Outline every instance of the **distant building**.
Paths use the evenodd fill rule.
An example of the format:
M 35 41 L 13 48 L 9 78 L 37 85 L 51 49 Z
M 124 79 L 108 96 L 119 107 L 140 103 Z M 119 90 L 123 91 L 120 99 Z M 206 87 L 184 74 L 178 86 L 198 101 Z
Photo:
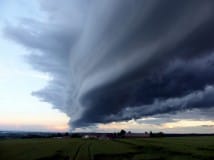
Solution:
M 125 138 L 146 138 L 151 136 L 147 133 L 127 133 L 125 136 Z
M 86 134 L 85 136 L 84 134 L 82 138 L 85 139 L 94 139 L 99 138 L 95 135 L 90 135 L 92 134 L 88 135 Z
M 109 140 L 110 138 L 111 137 L 105 134 L 103 134 L 99 136 L 99 139 L 102 140 Z

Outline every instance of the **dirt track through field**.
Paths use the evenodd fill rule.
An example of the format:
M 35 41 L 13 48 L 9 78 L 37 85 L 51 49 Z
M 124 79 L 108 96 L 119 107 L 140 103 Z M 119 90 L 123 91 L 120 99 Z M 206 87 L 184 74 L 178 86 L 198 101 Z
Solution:
M 89 160 L 93 160 L 93 155 L 91 151 L 91 147 L 92 143 L 90 142 L 91 143 L 87 142 L 83 142 L 85 143 L 80 144 L 77 149 L 75 153 L 73 158 L 69 160 L 82 160 L 86 159 Z
M 82 147 L 84 146 L 85 142 L 81 144 L 80 144 L 77 149 L 75 153 L 73 158 L 70 160 L 77 160 L 77 157 Z
M 92 143 L 89 143 L 88 146 L 88 150 L 89 160 L 93 160 L 93 155 L 91 151 L 91 147 Z

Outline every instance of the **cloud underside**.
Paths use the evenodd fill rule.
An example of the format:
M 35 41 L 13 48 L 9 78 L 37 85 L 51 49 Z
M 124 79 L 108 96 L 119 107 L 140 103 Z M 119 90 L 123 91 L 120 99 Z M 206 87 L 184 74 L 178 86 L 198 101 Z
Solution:
M 173 114 L 179 111 L 195 109 L 206 110 L 214 107 L 214 102 L 214 2 L 209 0 L 180 0 L 146 1 L 114 0 L 92 1 L 88 0 L 56 1 L 41 1 L 41 12 L 49 16 L 46 20 L 22 18 L 19 25 L 11 24 L 6 26 L 4 32 L 6 36 L 23 45 L 32 51 L 27 57 L 28 62 L 37 70 L 47 73 L 53 77 L 48 86 L 42 90 L 32 93 L 45 101 L 51 103 L 56 108 L 66 113 L 71 119 L 70 126 L 75 127 L 80 127 L 109 122 L 136 119 L 146 116 L 151 116 L 163 114 Z

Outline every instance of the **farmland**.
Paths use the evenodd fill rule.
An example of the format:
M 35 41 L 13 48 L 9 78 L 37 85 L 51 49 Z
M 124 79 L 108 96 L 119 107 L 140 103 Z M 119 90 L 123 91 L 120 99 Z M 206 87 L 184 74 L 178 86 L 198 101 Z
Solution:
M 50 138 L 28 139 L 5 139 L 0 140 L 0 160 L 180 160 L 178 159 L 187 160 L 210 160 L 214 159 L 214 139 L 213 135 L 208 137 L 181 137 L 149 138 L 127 139 L 102 140 L 94 139 L 66 138 L 62 139 Z

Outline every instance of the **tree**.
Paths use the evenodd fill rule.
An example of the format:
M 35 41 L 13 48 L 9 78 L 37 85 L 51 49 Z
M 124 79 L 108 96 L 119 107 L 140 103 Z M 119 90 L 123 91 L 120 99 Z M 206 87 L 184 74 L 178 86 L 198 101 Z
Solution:
M 126 133 L 126 131 L 122 129 L 119 134 L 121 137 L 124 137 Z
M 69 133 L 67 132 L 63 135 L 65 136 L 69 136 Z

